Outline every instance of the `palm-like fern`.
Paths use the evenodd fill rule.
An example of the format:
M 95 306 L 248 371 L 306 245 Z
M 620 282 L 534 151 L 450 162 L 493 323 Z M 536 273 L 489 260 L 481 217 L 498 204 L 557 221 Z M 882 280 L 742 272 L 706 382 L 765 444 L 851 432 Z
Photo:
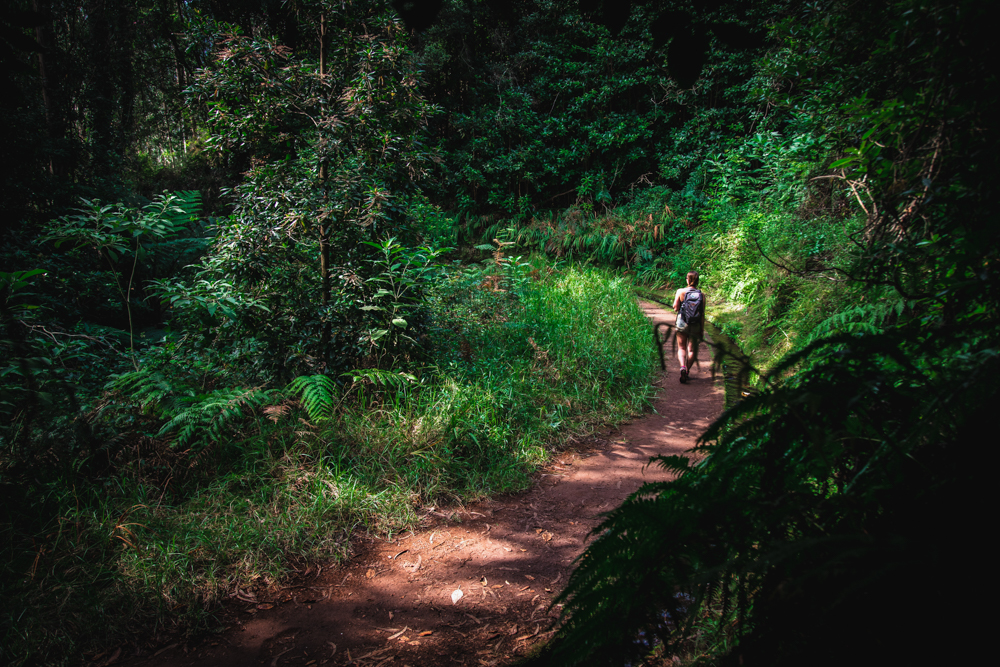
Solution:
M 271 390 L 234 388 L 225 388 L 179 401 L 180 410 L 166 423 L 162 426 L 158 434 L 162 436 L 173 432 L 177 432 L 175 445 L 184 447 L 201 448 L 210 442 L 217 443 L 247 417 L 248 413 L 272 400 L 275 391 Z
M 175 415 L 182 407 L 181 401 L 194 397 L 196 393 L 193 389 L 179 382 L 160 369 L 149 369 L 144 367 L 136 371 L 120 375 L 110 383 L 109 388 L 141 406 L 143 410 L 159 416 L 169 418 Z
M 865 303 L 837 313 L 820 322 L 810 333 L 805 343 L 807 344 L 829 335 L 839 333 L 849 333 L 876 334 L 881 332 L 885 324 L 893 317 L 901 316 L 907 303 L 900 298 L 894 300 Z
M 158 437 L 176 433 L 174 445 L 199 449 L 221 440 L 253 411 L 271 401 L 277 392 L 273 390 L 234 388 L 217 389 L 207 393 L 199 393 L 189 385 L 160 369 L 142 369 L 121 375 L 111 383 L 110 388 L 138 404 L 145 410 L 167 420 L 158 432 Z
M 336 408 L 335 399 L 340 392 L 337 383 L 327 375 L 299 376 L 287 388 L 292 392 L 299 395 L 310 420 L 314 422 L 321 422 L 331 419 Z M 352 382 L 352 388 L 360 388 L 366 385 L 382 386 L 387 388 L 399 390 L 417 382 L 417 378 L 410 373 L 380 369 L 361 369 L 343 373 L 342 377 L 349 378 Z
M 641 658 L 658 641 L 666 654 L 681 650 L 710 605 L 723 610 L 715 631 L 721 635 L 737 627 L 739 647 L 728 663 L 802 664 L 851 628 L 876 628 L 904 598 L 915 607 L 920 594 L 912 592 L 915 573 L 949 573 L 965 555 L 952 542 L 969 543 L 964 529 L 954 528 L 954 517 L 967 505 L 973 472 L 952 452 L 987 423 L 985 407 L 996 400 L 999 355 L 990 347 L 973 356 L 945 355 L 918 325 L 869 337 L 844 333 L 817 341 L 782 360 L 773 376 L 811 360 L 791 381 L 775 383 L 730 409 L 705 432 L 698 448 L 706 457 L 696 464 L 677 456 L 659 458 L 660 465 L 681 475 L 678 481 L 647 484 L 608 515 L 557 602 L 566 603 L 562 626 L 538 665 L 620 664 Z M 925 353 L 925 363 L 917 363 L 904 349 Z M 949 535 L 928 546 L 926 534 Z M 939 371 L 942 355 L 951 361 L 946 370 Z
M 327 375 L 313 375 L 295 378 L 288 387 L 292 392 L 301 396 L 301 400 L 310 420 L 314 422 L 321 422 L 331 418 L 334 410 L 334 399 L 339 392 L 336 382 Z

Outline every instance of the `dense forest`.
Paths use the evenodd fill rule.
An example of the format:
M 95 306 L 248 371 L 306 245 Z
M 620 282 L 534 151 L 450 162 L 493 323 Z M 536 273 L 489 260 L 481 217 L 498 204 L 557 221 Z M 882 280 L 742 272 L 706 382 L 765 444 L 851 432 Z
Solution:
M 525 488 L 535 470 L 572 435 L 629 417 L 647 406 L 657 358 L 634 293 L 681 286 L 688 270 L 700 270 L 712 320 L 748 354 L 751 389 L 701 437 L 698 459 L 661 458 L 679 480 L 646 487 L 608 515 L 563 593 L 561 624 L 537 664 L 771 664 L 963 661 L 986 635 L 973 584 L 957 576 L 981 561 L 986 469 L 968 454 L 987 434 L 1000 376 L 1000 308 L 996 41 L 986 3 L 963 0 L 701 0 L 174 0 L 13 0 L 0 20 L 4 173 L 0 187 L 0 658 L 8 664 L 78 664 L 83 653 L 160 628 L 210 629 L 220 600 L 245 582 L 280 580 L 295 562 L 343 558 L 356 531 L 386 534 L 410 525 L 420 504 L 472 499 Z

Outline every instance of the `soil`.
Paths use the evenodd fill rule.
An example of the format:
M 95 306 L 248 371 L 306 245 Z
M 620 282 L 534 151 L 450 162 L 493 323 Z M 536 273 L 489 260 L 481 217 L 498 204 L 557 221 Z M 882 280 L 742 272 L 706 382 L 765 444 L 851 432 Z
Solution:
M 97 664 L 126 664 L 147 667 L 203 666 L 358 665 L 377 667 L 510 664 L 550 637 L 560 608 L 550 608 L 551 600 L 561 591 L 600 518 L 646 482 L 670 479 L 670 475 L 657 467 L 646 467 L 651 456 L 685 453 L 723 408 L 723 384 L 711 377 L 707 344 L 701 347 L 702 368 L 692 371 L 689 383 L 680 385 L 676 357 L 668 360 L 668 372 L 660 376 L 653 412 L 613 429 L 557 456 L 528 491 L 464 507 L 435 509 L 425 514 L 421 526 L 390 541 L 364 537 L 353 545 L 355 556 L 343 565 L 312 566 L 267 594 L 242 591 L 225 607 L 226 630 L 214 636 L 164 643 L 140 656 L 126 656 L 122 650 Z M 673 322 L 673 315 L 655 303 L 639 302 L 653 322 Z

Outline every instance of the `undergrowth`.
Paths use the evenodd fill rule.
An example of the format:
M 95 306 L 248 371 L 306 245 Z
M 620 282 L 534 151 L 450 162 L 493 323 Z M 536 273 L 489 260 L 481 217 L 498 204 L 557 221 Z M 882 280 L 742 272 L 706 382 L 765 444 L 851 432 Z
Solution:
M 0 655 L 10 664 L 65 664 L 125 636 L 138 643 L 154 639 L 160 630 L 209 629 L 220 600 L 266 590 L 302 562 L 345 557 L 353 534 L 360 529 L 386 535 L 414 524 L 419 508 L 527 488 L 532 473 L 563 441 L 590 432 L 596 424 L 624 419 L 644 407 L 655 362 L 645 318 L 635 303 L 628 280 L 600 270 L 557 266 L 505 256 L 499 247 L 485 266 L 449 268 L 424 299 L 426 360 L 401 369 L 362 368 L 337 376 L 306 376 L 283 388 L 226 387 L 222 365 L 199 362 L 195 353 L 172 344 L 147 352 L 145 364 L 109 383 L 109 392 L 83 420 L 115 424 L 119 431 L 95 454 L 49 467 L 49 477 L 0 484 L 4 497 L 0 542 L 4 609 L 0 616 Z M 16 460 L 5 460 L 5 483 L 17 476 Z
M 891 286 L 860 283 L 854 276 L 863 273 L 857 241 L 863 223 L 859 217 L 843 219 L 831 216 L 806 217 L 792 209 L 773 207 L 759 201 L 739 205 L 729 204 L 709 208 L 691 243 L 674 255 L 675 273 L 695 269 L 702 273 L 702 286 L 708 296 L 708 317 L 752 359 L 755 379 L 759 382 L 759 373 L 767 374 L 783 357 L 825 337 L 838 334 L 877 334 L 908 316 L 913 306 Z

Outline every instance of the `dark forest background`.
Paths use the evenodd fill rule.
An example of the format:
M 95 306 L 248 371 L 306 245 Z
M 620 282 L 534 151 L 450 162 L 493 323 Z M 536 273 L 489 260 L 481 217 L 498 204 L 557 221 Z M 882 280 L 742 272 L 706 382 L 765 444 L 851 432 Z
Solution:
M 414 1 L 38 0 L 10 2 L 0 19 L 0 149 L 8 166 L 0 182 L 0 612 L 0 656 L 14 664 L 69 663 L 117 641 L 156 643 L 148 628 L 204 630 L 221 598 L 247 582 L 279 579 L 292 561 L 342 557 L 353 529 L 388 530 L 408 524 L 418 504 L 515 490 L 574 427 L 635 412 L 646 400 L 654 353 L 631 306 L 632 290 L 678 286 L 689 269 L 701 270 L 714 321 L 748 353 L 748 394 L 701 437 L 702 463 L 660 460 L 683 474 L 674 484 L 647 487 L 610 514 L 562 597 L 562 626 L 540 660 L 548 664 L 624 664 L 628 660 L 769 664 L 963 660 L 985 623 L 969 573 L 984 560 L 985 466 L 971 454 L 989 431 L 998 377 L 997 52 L 985 3 L 973 2 L 477 0 Z M 94 626 L 94 609 L 118 609 L 121 619 Z M 437 431 L 413 430 L 418 414 Z

